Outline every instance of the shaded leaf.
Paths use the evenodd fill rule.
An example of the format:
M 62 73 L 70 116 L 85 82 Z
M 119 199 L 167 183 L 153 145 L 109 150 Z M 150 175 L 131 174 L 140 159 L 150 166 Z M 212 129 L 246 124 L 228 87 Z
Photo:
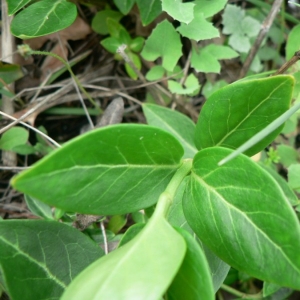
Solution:
M 159 195 L 165 188 L 181 163 L 183 152 L 182 146 L 172 135 L 157 128 L 144 125 L 122 124 L 100 128 L 80 136 L 69 142 L 40 161 L 32 168 L 16 176 L 12 181 L 12 185 L 19 190 L 46 203 L 64 210 L 88 214 L 105 215 L 122 214 L 135 211 L 153 205 L 157 200 Z
M 160 79 L 164 76 L 166 70 L 161 66 L 160 65 L 156 65 L 150 69 L 147 73 L 146 75 L 146 79 L 149 81 L 154 81 Z
M 202 0 L 195 0 L 195 2 L 197 6 L 197 8 L 201 9 L 201 11 L 203 14 L 205 18 L 211 17 L 213 16 L 224 8 L 228 1 L 226 0 L 216 0 L 212 1 Z
M 14 14 L 22 8 L 32 0 L 7 0 L 8 12 L 9 15 L 13 15 Z
M 59 299 L 64 290 L 71 281 L 86 267 L 104 254 L 100 247 L 86 236 L 73 228 L 64 224 L 53 221 L 37 220 L 10 220 L 0 222 L 0 260 L 2 271 L 11 299 L 17 300 L 20 299 L 26 300 L 39 299 Z
M 147 0 L 147 2 L 146 2 L 143 0 L 136 0 L 136 3 L 139 9 L 141 19 L 143 26 L 145 26 L 149 24 L 153 21 L 160 15 L 162 11 L 161 4 L 161 0 Z
M 200 87 L 198 80 L 195 75 L 191 73 L 186 79 L 185 83 L 182 86 L 179 82 L 172 80 L 168 80 L 168 87 L 171 92 L 175 94 L 184 95 L 188 95 L 193 96 L 199 93 Z
M 51 207 L 44 203 L 27 195 L 24 195 L 25 200 L 26 204 L 29 209 L 33 214 L 42 218 L 51 220 L 54 219 L 53 216 Z
M 113 0 L 115 4 L 122 14 L 127 15 L 129 13 L 133 6 L 136 1 L 137 0 Z
M 23 77 L 26 74 L 20 65 L 11 64 L 3 62 L 0 62 L 0 78 L 7 84 L 14 82 L 19 79 Z M 3 87 L 3 84 L 0 80 L 0 88 Z
M 293 164 L 288 167 L 288 183 L 290 187 L 298 192 L 300 191 L 300 164 Z
M 195 4 L 193 3 L 183 3 L 182 1 L 178 0 L 162 0 L 162 10 L 166 12 L 174 19 L 180 22 L 182 22 L 187 24 L 191 22 L 194 16 L 194 8 Z
M 300 289 L 300 258 L 297 252 L 300 246 L 300 230 L 299 223 L 294 212 L 284 194 L 275 180 L 248 157 L 241 155 L 229 162 L 224 166 L 218 167 L 218 161 L 232 151 L 225 148 L 214 147 L 202 150 L 195 157 L 192 171 L 183 202 L 184 213 L 190 226 L 205 244 L 222 259 L 235 268 L 257 278 L 296 289 Z
M 11 128 L 5 132 L 3 134 L 0 140 L 0 149 L 9 151 L 13 151 L 14 148 L 20 145 L 24 145 L 27 141 L 29 136 L 29 132 L 25 129 L 21 127 L 13 127 Z
M 182 54 L 181 47 L 182 47 L 179 35 L 174 28 L 171 23 L 166 20 L 164 20 L 155 27 L 151 34 L 146 41 L 143 49 L 141 53 L 142 57 L 147 60 L 152 61 L 156 60 L 157 58 L 162 57 L 162 65 L 165 69 L 172 72 Z M 163 43 L 159 43 L 156 41 L 164 41 Z
M 150 104 L 143 104 L 142 108 L 146 118 L 148 124 L 162 129 L 168 132 L 174 136 L 180 142 L 184 149 L 184 154 L 183 158 L 193 158 L 197 150 L 194 143 L 194 139 L 195 125 L 192 120 L 185 115 L 171 109 L 156 105 Z
M 64 0 L 45 0 L 34 3 L 16 15 L 11 24 L 11 30 L 12 34 L 22 39 L 26 39 L 46 35 L 61 30 L 71 25 L 75 21 L 77 14 L 77 9 L 75 4 Z
M 267 78 L 237 82 L 229 85 L 219 90 L 208 98 L 202 109 L 196 126 L 195 143 L 198 149 L 214 146 L 221 146 L 235 149 L 247 141 L 258 132 L 263 129 L 282 114 L 289 109 L 292 95 L 294 81 L 291 76 L 282 75 Z M 245 152 L 248 155 L 252 156 L 266 147 L 280 132 L 283 126 L 283 124 Z

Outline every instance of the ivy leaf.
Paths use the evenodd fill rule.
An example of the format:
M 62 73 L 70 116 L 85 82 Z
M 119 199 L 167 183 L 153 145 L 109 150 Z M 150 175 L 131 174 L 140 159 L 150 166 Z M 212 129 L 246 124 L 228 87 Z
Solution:
M 183 208 L 185 216 L 190 226 L 203 242 L 218 256 L 233 267 L 256 278 L 300 290 L 300 259 L 298 252 L 300 245 L 300 227 L 296 215 L 281 189 L 274 179 L 247 156 L 240 155 L 220 168 L 218 162 L 233 151 L 229 149 L 214 147 L 201 150 L 194 158 L 192 171 L 183 202 Z M 273 263 L 276 256 L 276 264 Z
M 146 2 L 143 0 L 136 0 L 136 2 L 140 12 L 140 15 L 143 26 L 145 26 L 149 24 L 154 20 L 161 14 L 162 10 L 161 4 L 161 0 L 147 0 Z
M 198 80 L 195 75 L 191 73 L 187 78 L 183 87 L 179 82 L 172 80 L 168 80 L 168 87 L 171 92 L 175 94 L 184 95 L 188 95 L 192 96 L 198 94 L 200 89 L 200 86 Z
M 195 143 L 198 149 L 215 146 L 219 146 L 236 149 L 277 118 L 289 109 L 291 101 L 294 82 L 293 76 L 281 75 L 267 78 L 239 81 L 224 87 L 213 94 L 208 98 L 202 109 L 196 126 L 195 139 Z M 253 155 L 265 148 L 281 131 L 283 125 L 276 129 L 266 137 L 245 152 L 248 155 Z
M 194 14 L 193 10 L 194 10 L 195 3 L 184 3 L 183 4 L 181 0 L 162 0 L 162 10 L 167 12 L 172 18 L 180 22 L 186 23 L 187 24 L 191 22 L 193 18 Z
M 198 1 L 200 2 L 196 2 L 196 5 L 194 9 L 194 18 L 189 24 L 185 24 L 181 23 L 181 24 L 177 29 L 177 31 L 181 33 L 182 35 L 186 37 L 197 41 L 214 38 L 215 37 L 219 37 L 219 31 L 211 23 L 206 20 L 205 11 L 203 13 L 202 6 L 202 1 Z M 208 13 L 207 10 L 206 13 Z
M 238 53 L 229 47 L 227 46 L 218 45 L 214 44 L 211 44 L 203 48 L 193 49 L 192 50 L 191 65 L 197 72 L 201 72 L 210 73 L 208 72 L 216 73 L 220 73 L 221 66 L 218 60 L 226 59 L 230 59 L 238 56 Z
M 157 58 L 162 57 L 162 65 L 165 69 L 172 72 L 182 54 L 181 48 L 182 46 L 179 35 L 171 24 L 171 23 L 165 20 L 158 24 L 146 41 L 143 49 L 141 53 L 142 57 L 147 60 L 152 61 L 156 60 Z M 164 42 L 157 42 L 162 41 Z
M 143 104 L 142 108 L 146 118 L 148 124 L 154 126 L 155 126 L 168 132 L 174 136 L 180 142 L 184 149 L 184 154 L 183 158 L 193 158 L 197 151 L 194 141 L 195 125 L 192 120 L 185 115 L 174 110 L 160 106 L 152 104 Z
M 12 34 L 21 39 L 26 39 L 45 35 L 53 33 L 62 30 L 69 26 L 75 21 L 77 14 L 77 8 L 75 4 L 64 0 L 44 0 L 35 3 L 31 5 L 16 15 L 11 24 L 11 30 Z
M 86 214 L 107 215 L 122 214 L 137 211 L 143 208 L 148 207 L 156 203 L 159 195 L 163 192 L 172 177 L 180 165 L 183 154 L 183 149 L 179 142 L 170 134 L 157 128 L 144 125 L 120 124 L 101 128 L 82 135 L 67 143 L 40 161 L 33 167 L 17 175 L 12 181 L 12 185 L 19 190 L 50 205 L 55 206 L 63 210 Z M 47 180 L 47 185 L 43 184 Z
M 127 15 L 129 13 L 133 6 L 136 1 L 137 0 L 113 0 L 115 4 L 122 14 Z
M 233 5 L 228 4 L 225 9 L 223 15 L 223 20 L 222 22 L 224 26 L 223 31 L 224 34 L 229 34 L 231 35 L 229 39 L 229 45 L 236 50 L 240 52 L 248 52 L 251 46 L 250 41 L 250 37 L 256 37 L 261 27 L 260 23 L 255 19 L 249 16 L 245 16 L 245 11 L 240 8 L 240 7 Z
M 66 287 L 80 272 L 93 262 L 104 254 L 103 250 L 89 238 L 75 229 L 67 225 L 55 221 L 37 220 L 9 220 L 0 222 L 0 261 L 2 274 L 4 275 L 6 286 L 11 299 L 21 299 L 25 300 L 40 299 L 52 299 L 58 300 Z

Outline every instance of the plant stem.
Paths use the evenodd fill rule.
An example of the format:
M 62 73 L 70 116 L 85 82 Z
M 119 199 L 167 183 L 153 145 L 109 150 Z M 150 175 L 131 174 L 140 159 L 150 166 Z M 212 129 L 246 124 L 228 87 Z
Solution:
M 223 284 L 221 285 L 221 289 L 222 289 L 240 298 L 245 299 L 263 299 L 263 297 L 261 293 L 260 292 L 256 294 L 246 294 L 235 289 L 227 285 Z
M 42 55 L 51 56 L 57 59 L 63 63 L 80 89 L 83 93 L 94 106 L 97 107 L 97 105 L 95 101 L 93 100 L 89 94 L 82 85 L 75 74 L 73 72 L 68 62 L 58 55 L 51 52 L 42 51 L 30 50 L 26 53 L 29 55 Z
M 192 166 L 192 159 L 188 159 L 183 161 L 183 163 L 174 175 L 164 192 L 160 195 L 154 214 L 155 215 L 162 215 L 167 216 L 170 206 L 171 206 L 177 190 L 180 185 L 182 181 L 191 170 Z

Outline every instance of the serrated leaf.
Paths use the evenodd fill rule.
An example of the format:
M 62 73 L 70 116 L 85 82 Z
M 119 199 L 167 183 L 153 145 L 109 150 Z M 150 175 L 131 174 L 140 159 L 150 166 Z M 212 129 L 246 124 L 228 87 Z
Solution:
M 52 220 L 54 219 L 53 216 L 51 207 L 44 203 L 27 195 L 24 195 L 25 200 L 26 204 L 29 209 L 33 214 L 42 218 Z
M 126 300 L 139 299 L 156 300 L 161 298 L 180 267 L 186 251 L 186 245 L 184 240 L 170 225 L 160 214 L 155 212 L 153 216 L 143 230 L 134 238 L 123 246 L 112 252 L 94 263 L 85 270 L 73 281 L 64 294 L 61 300 L 80 300 L 84 299 L 88 300 L 97 299 L 119 299 Z
M 248 52 L 251 46 L 250 41 L 250 37 L 255 37 L 258 33 L 261 27 L 260 23 L 255 19 L 249 16 L 245 16 L 245 11 L 239 7 L 234 5 L 228 4 L 225 9 L 223 15 L 223 20 L 222 22 L 224 26 L 223 29 L 223 33 L 231 35 L 229 39 L 229 45 L 236 50 L 240 52 Z
M 136 3 L 139 9 L 141 19 L 143 26 L 145 26 L 149 24 L 153 21 L 161 14 L 162 10 L 161 4 L 161 0 L 147 0 L 147 2 L 146 2 L 143 0 L 136 0 Z
M 14 14 L 22 8 L 32 0 L 7 0 L 8 12 L 9 15 L 13 15 Z
M 289 109 L 293 90 L 294 81 L 291 76 L 282 75 L 267 78 L 244 81 L 234 83 L 223 88 L 216 92 L 208 98 L 202 109 L 196 126 L 195 139 L 195 143 L 198 149 L 214 146 L 220 146 L 235 149 L 247 141 L 258 132 L 263 129 L 282 114 Z M 280 126 L 262 140 L 245 152 L 248 155 L 252 156 L 263 149 L 280 133 L 282 126 Z
M 170 134 L 157 128 L 144 125 L 122 124 L 98 129 L 85 134 L 67 143 L 61 148 L 55 151 L 37 163 L 34 167 L 19 174 L 12 181 L 12 185 L 17 189 L 50 205 L 69 211 L 87 214 L 104 215 L 122 214 L 139 210 L 152 205 L 157 201 L 159 195 L 166 187 L 175 172 L 180 165 L 183 149 L 179 142 Z
M 196 154 L 197 150 L 195 146 L 194 139 L 195 125 L 192 120 L 183 114 L 173 110 L 156 105 L 152 104 L 143 104 L 142 108 L 146 118 L 148 124 L 157 127 L 166 131 L 173 135 L 181 144 L 184 149 L 184 154 L 183 158 L 192 158 Z
M 137 0 L 113 0 L 113 1 L 122 14 L 127 15 L 129 13 L 133 6 L 136 1 Z
M 162 57 L 162 65 L 165 69 L 172 72 L 182 54 L 180 37 L 170 22 L 164 20 L 155 27 L 151 34 L 146 41 L 143 49 L 141 53 L 142 57 L 147 60 L 152 61 L 156 60 L 157 58 Z M 156 41 L 164 41 L 163 43 L 159 43 Z
M 215 44 L 211 44 L 199 49 L 192 48 L 191 66 L 198 72 L 204 72 L 208 73 L 211 72 L 216 73 L 220 73 L 221 66 L 218 60 L 226 59 L 230 59 L 238 56 L 238 53 L 229 47 Z
M 206 245 L 222 259 L 235 268 L 259 279 L 300 290 L 300 258 L 297 251 L 300 246 L 300 227 L 296 215 L 275 180 L 248 157 L 241 155 L 220 168 L 217 163 L 232 151 L 225 148 L 214 147 L 202 150 L 194 158 L 192 173 L 185 194 L 183 202 L 184 213 L 189 224 L 195 232 Z
M 17 146 L 25 144 L 28 140 L 29 134 L 27 130 L 21 127 L 14 127 L 4 132 L 0 140 L 0 149 L 9 151 L 13 150 Z
M 20 299 L 24 300 L 41 299 L 59 299 L 64 290 L 71 281 L 85 268 L 91 263 L 103 255 L 103 250 L 94 242 L 83 234 L 71 227 L 67 225 L 53 221 L 37 220 L 11 220 L 0 222 L 0 256 L 1 270 L 4 276 L 11 299 L 16 300 Z
M 16 15 L 11 24 L 11 31 L 13 35 L 22 39 L 26 39 L 45 35 L 56 32 L 60 30 L 64 29 L 69 26 L 75 21 L 77 14 L 77 9 L 75 4 L 64 0 L 45 0 L 34 3 Z
M 212 1 L 202 0 L 195 0 L 196 5 L 197 5 L 203 14 L 205 18 L 211 17 L 223 9 L 228 1 L 226 0 L 216 0 Z
M 181 266 L 177 274 L 167 292 L 167 299 L 174 300 L 180 299 L 191 300 L 199 299 L 214 300 L 215 298 L 214 292 L 209 266 L 206 260 L 206 258 L 200 246 L 192 235 L 183 229 L 179 228 L 176 228 L 177 232 L 181 234 L 184 239 L 187 245 L 187 251 Z
M 187 24 L 191 22 L 194 16 L 194 8 L 195 4 L 193 3 L 184 3 L 183 4 L 181 0 L 161 0 L 162 2 L 162 10 L 166 12 L 174 19 L 180 22 L 186 23 Z
M 192 96 L 199 93 L 200 87 L 198 80 L 195 75 L 191 73 L 187 78 L 183 86 L 179 82 L 172 80 L 168 80 L 168 87 L 171 92 L 175 94 L 182 95 L 190 95 Z

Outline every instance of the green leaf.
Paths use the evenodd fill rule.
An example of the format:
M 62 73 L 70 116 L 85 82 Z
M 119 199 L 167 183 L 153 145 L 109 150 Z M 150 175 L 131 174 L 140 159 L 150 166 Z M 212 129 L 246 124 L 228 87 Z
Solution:
M 21 127 L 15 127 L 11 128 L 5 132 L 3 134 L 0 140 L 0 149 L 9 151 L 13 151 L 14 148 L 20 145 L 24 145 L 27 141 L 29 136 L 29 134 L 27 130 Z
M 299 201 L 296 195 L 289 186 L 286 180 L 275 171 L 269 167 L 262 163 L 258 163 L 260 167 L 264 169 L 266 171 L 274 178 L 281 188 L 286 197 L 290 203 L 291 205 L 295 205 L 299 204 Z
M 171 23 L 165 20 L 158 24 L 146 41 L 143 50 L 141 54 L 143 58 L 149 61 L 153 61 L 162 56 L 162 65 L 165 69 L 172 72 L 182 54 L 181 48 L 182 46 L 179 35 L 174 28 Z M 156 42 L 158 41 L 165 41 L 162 43 Z
M 7 84 L 9 84 L 21 78 L 26 74 L 20 65 L 11 64 L 3 62 L 0 62 L 0 78 Z M 0 82 L 0 88 L 4 86 L 2 82 Z
M 195 75 L 191 73 L 187 78 L 183 86 L 178 82 L 173 80 L 168 80 L 168 87 L 171 92 L 175 94 L 184 95 L 191 95 L 191 96 L 195 95 L 199 93 L 200 87 L 198 80 Z
M 198 72 L 204 72 L 208 73 L 211 72 L 216 73 L 220 73 L 221 66 L 218 60 L 226 59 L 230 59 L 238 56 L 238 53 L 233 50 L 229 47 L 215 44 L 211 44 L 205 47 L 197 49 L 192 48 L 191 66 Z
M 139 210 L 152 205 L 157 201 L 159 195 L 166 187 L 175 172 L 180 165 L 183 149 L 179 142 L 171 135 L 157 128 L 144 125 L 120 124 L 98 129 L 87 133 L 67 143 L 61 148 L 55 151 L 37 163 L 34 167 L 19 174 L 12 181 L 12 185 L 17 189 L 50 205 L 55 206 L 64 210 L 82 213 L 100 215 L 107 215 L 122 214 Z
M 192 120 L 185 115 L 176 111 L 156 105 L 152 104 L 143 104 L 142 108 L 146 118 L 148 124 L 157 127 L 166 131 L 173 135 L 181 144 L 184 149 L 184 154 L 183 158 L 193 158 L 197 151 L 194 143 L 194 139 L 195 125 Z
M 60 30 L 64 29 L 69 26 L 75 21 L 77 14 L 77 9 L 75 4 L 64 0 L 45 0 L 34 3 L 16 15 L 11 24 L 11 30 L 12 34 L 21 39 L 26 39 L 45 35 L 56 32 Z
M 32 0 L 7 0 L 8 12 L 9 15 L 13 15 L 14 14 L 22 8 Z
M 141 61 L 138 55 L 134 53 L 130 52 L 129 51 L 128 56 L 132 62 L 138 70 L 141 70 L 141 65 L 142 67 Z M 138 75 L 135 70 L 131 67 L 129 63 L 126 62 L 125 64 L 125 68 L 128 75 L 133 79 L 138 79 Z
M 290 146 L 282 144 L 277 146 L 277 152 L 280 158 L 280 162 L 283 166 L 287 168 L 292 164 L 298 163 L 299 161 L 299 155 L 297 151 L 297 150 Z
M 300 24 L 298 25 L 293 27 L 291 31 L 289 33 L 287 42 L 286 47 L 286 60 L 287 60 L 291 59 L 295 52 L 299 50 L 300 48 L 300 42 L 299 38 L 300 30 Z
M 107 18 L 106 22 L 109 33 L 111 36 L 112 37 L 117 39 L 120 43 L 120 44 L 124 44 L 129 45 L 131 41 L 131 38 L 128 32 L 119 22 L 114 19 L 110 18 Z
M 161 14 L 162 10 L 161 4 L 161 0 L 147 0 L 147 2 L 146 2 L 143 0 L 136 0 L 136 3 L 139 9 L 141 21 L 142 21 L 143 26 L 145 26 L 149 24 L 153 21 Z
M 233 83 L 221 89 L 208 98 L 202 109 L 196 126 L 195 143 L 198 149 L 214 146 L 221 146 L 236 149 L 269 124 L 282 114 L 289 109 L 292 93 L 294 81 L 291 76 L 282 75 L 261 79 L 257 79 Z M 280 132 L 283 126 L 280 126 L 244 153 L 251 156 L 265 148 Z
M 144 38 L 139 36 L 139 37 L 134 38 L 131 42 L 129 47 L 130 47 L 131 50 L 135 52 L 139 52 L 141 51 L 144 44 Z
M 204 98 L 209 98 L 213 93 L 227 85 L 229 84 L 224 80 L 218 80 L 220 81 L 213 82 L 207 81 L 202 90 L 202 94 L 206 97 Z
M 161 79 L 164 75 L 166 70 L 161 66 L 160 65 L 156 65 L 149 70 L 146 75 L 146 79 L 149 81 L 153 81 Z
M 290 187 L 298 192 L 300 191 L 300 164 L 293 164 L 288 167 L 288 183 Z
M 226 0 L 216 0 L 212 1 L 202 0 L 195 0 L 196 6 L 197 4 L 197 9 L 199 8 L 203 14 L 205 18 L 211 17 L 213 16 L 224 8 L 228 1 Z
M 272 177 L 249 158 L 244 155 L 239 156 L 225 165 L 218 168 L 218 161 L 232 151 L 225 148 L 214 147 L 202 150 L 195 156 L 189 183 L 186 190 L 183 205 L 184 213 L 189 224 L 202 241 L 223 260 L 235 268 L 257 278 L 296 289 L 300 289 L 300 257 L 297 250 L 300 246 L 300 227 L 296 215 L 278 184 Z
M 231 35 L 229 39 L 229 45 L 234 49 L 240 52 L 248 52 L 251 46 L 250 41 L 250 37 L 256 37 L 261 27 L 260 23 L 255 19 L 249 16 L 245 16 L 245 10 L 244 10 L 237 6 L 228 4 L 225 9 L 222 17 L 223 21 L 222 22 L 224 26 L 223 29 L 223 33 Z
M 282 287 L 272 283 L 264 282 L 263 287 L 263 297 L 269 297 L 266 299 L 271 300 L 281 300 L 288 299 L 287 297 L 292 294 L 293 290 L 291 289 Z
M 197 239 L 203 250 L 205 254 L 207 262 L 208 262 L 215 292 L 217 292 L 224 281 L 228 273 L 230 266 L 228 265 L 207 248 L 199 239 Z M 189 179 L 186 177 L 179 187 L 169 212 L 168 216 L 168 220 L 171 225 L 182 228 L 187 231 L 194 236 L 195 234 L 187 222 L 183 212 L 182 201 L 186 185 Z
M 117 22 L 121 19 L 123 15 L 120 12 L 109 9 L 105 9 L 98 12 L 94 17 L 92 21 L 92 29 L 96 32 L 100 34 L 105 35 L 109 33 L 108 27 L 107 24 L 107 19 L 109 18 L 114 20 Z
M 123 246 L 103 257 L 94 263 L 86 269 L 73 281 L 64 294 L 61 300 L 80 300 L 84 299 L 88 300 L 97 299 L 120 299 L 124 300 L 141 299 L 156 300 L 162 297 L 178 270 L 183 260 L 186 250 L 186 245 L 184 240 L 168 223 L 157 210 L 143 230 L 134 238 Z
M 121 247 L 133 239 L 136 235 L 142 231 L 142 229 L 147 225 L 144 223 L 138 223 L 133 225 L 126 231 L 122 237 L 118 246 L 119 248 Z
M 42 218 L 52 220 L 54 219 L 53 216 L 51 207 L 42 202 L 27 195 L 24 195 L 25 200 L 26 204 L 29 209 L 33 214 Z
M 108 37 L 104 39 L 103 39 L 100 43 L 107 51 L 111 53 L 116 54 L 118 49 L 122 44 L 117 38 L 112 37 Z
M 24 300 L 41 299 L 59 299 L 64 290 L 71 281 L 86 267 L 104 254 L 100 247 L 83 234 L 71 227 L 64 224 L 53 221 L 37 220 L 10 220 L 0 222 L 0 264 L 11 299 L 20 299 Z
M 162 10 L 166 12 L 174 19 L 180 22 L 182 22 L 187 24 L 191 22 L 194 16 L 194 8 L 195 4 L 193 3 L 183 3 L 179 0 L 162 0 Z
M 122 14 L 127 15 L 129 13 L 133 6 L 136 1 L 134 0 L 113 0 L 115 4 Z
M 189 300 L 201 299 L 210 300 L 214 300 L 215 298 L 213 286 L 208 263 L 202 249 L 195 239 L 186 231 L 180 228 L 175 228 L 183 237 L 187 245 L 187 251 L 181 266 L 177 274 L 167 292 L 167 299 L 172 300 L 182 299 Z

